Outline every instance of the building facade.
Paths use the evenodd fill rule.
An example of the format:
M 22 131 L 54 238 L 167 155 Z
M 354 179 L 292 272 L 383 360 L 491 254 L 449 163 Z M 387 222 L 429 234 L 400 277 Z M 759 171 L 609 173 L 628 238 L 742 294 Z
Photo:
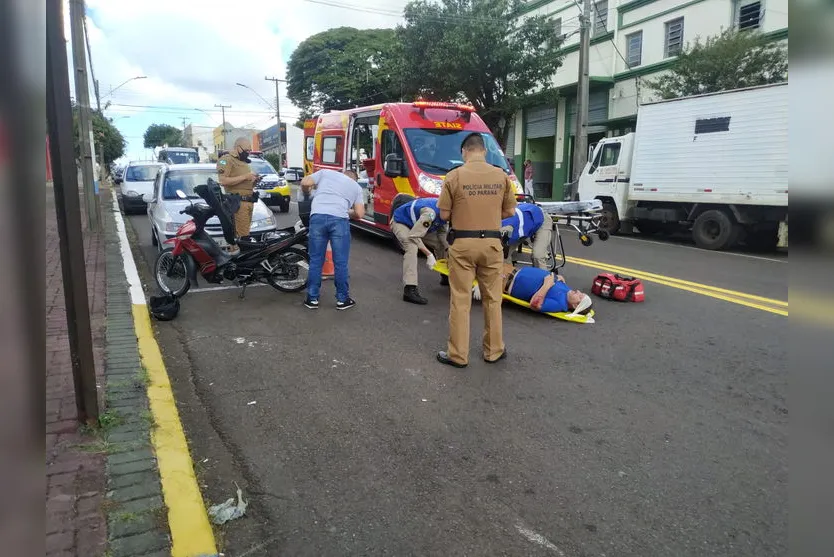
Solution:
M 223 150 L 231 149 L 235 142 L 239 138 L 244 137 L 249 139 L 253 150 L 260 150 L 259 131 L 245 128 L 237 128 L 228 122 L 225 125 L 225 131 L 223 124 L 213 129 L 213 138 L 214 152 L 218 153 Z
M 788 41 L 788 0 L 600 0 L 592 3 L 589 66 L 590 81 L 588 131 L 589 146 L 603 137 L 627 133 L 635 129 L 638 105 L 658 98 L 645 83 L 672 67 L 680 50 L 698 37 L 705 39 L 728 29 L 758 30 L 774 41 Z M 562 49 L 563 63 L 553 78 L 553 84 L 559 88 L 560 98 L 556 106 L 540 106 L 518 111 L 511 127 L 505 151 L 514 161 L 516 170 L 521 168 L 523 160 L 530 159 L 534 165 L 534 186 L 538 199 L 563 199 L 566 183 L 571 180 L 579 50 L 580 2 L 571 0 L 529 0 L 520 17 L 545 15 L 565 40 Z

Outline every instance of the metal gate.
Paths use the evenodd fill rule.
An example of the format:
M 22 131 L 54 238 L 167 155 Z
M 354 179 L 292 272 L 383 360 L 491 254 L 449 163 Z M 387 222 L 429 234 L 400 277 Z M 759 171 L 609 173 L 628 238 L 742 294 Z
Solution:
M 604 123 L 608 120 L 608 113 L 609 91 L 606 90 L 602 91 L 597 91 L 589 93 L 589 111 L 588 120 L 589 132 L 600 131 L 589 129 L 592 127 L 602 126 L 601 130 L 605 129 Z M 575 135 L 575 127 L 577 104 L 575 97 L 568 102 L 567 112 L 568 134 L 572 136 Z
M 531 139 L 555 136 L 557 120 L 556 109 L 555 107 L 540 106 L 528 109 L 525 109 L 524 113 L 526 126 L 526 138 Z
M 509 128 L 505 147 L 504 152 L 506 156 L 512 158 L 515 154 L 515 118 L 514 116 L 509 124 Z

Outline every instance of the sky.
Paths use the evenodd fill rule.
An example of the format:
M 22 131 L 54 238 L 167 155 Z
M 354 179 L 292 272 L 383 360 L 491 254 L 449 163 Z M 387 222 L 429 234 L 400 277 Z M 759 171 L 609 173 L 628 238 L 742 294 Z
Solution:
M 147 159 L 151 153 L 143 148 L 142 135 L 151 123 L 167 124 L 182 128 L 184 116 L 187 124 L 215 127 L 222 122 L 221 110 L 215 104 L 232 105 L 226 111 L 226 121 L 238 127 L 250 126 L 262 130 L 276 123 L 274 113 L 275 85 L 264 76 L 286 79 L 286 67 L 293 50 L 307 37 L 333 27 L 379 28 L 395 26 L 402 21 L 398 15 L 408 0 L 250 0 L 238 3 L 218 0 L 86 0 L 88 29 L 95 76 L 100 84 L 101 104 L 112 103 L 105 111 L 128 141 L 125 160 Z M 280 108 L 282 121 L 293 125 L 300 112 L 286 97 L 286 83 L 280 85 Z M 65 34 L 70 65 L 72 60 L 69 25 L 68 4 L 65 0 Z M 244 83 L 270 102 L 271 106 L 251 91 L 235 84 Z M 95 106 L 93 87 L 90 82 L 90 103 Z M 119 85 L 137 76 L 145 78 Z

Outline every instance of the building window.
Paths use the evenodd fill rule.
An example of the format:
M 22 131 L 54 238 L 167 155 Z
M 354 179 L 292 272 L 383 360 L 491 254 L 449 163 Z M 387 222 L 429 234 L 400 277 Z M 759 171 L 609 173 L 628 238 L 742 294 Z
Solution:
M 593 35 L 596 36 L 607 33 L 608 5 L 607 0 L 602 0 L 594 4 Z
M 325 137 L 322 142 L 322 163 L 327 164 L 341 164 L 341 157 L 339 151 L 341 140 L 337 137 Z
M 561 37 L 562 33 L 562 18 L 558 18 L 553 21 L 553 27 L 555 35 L 558 41 Z
M 728 131 L 731 117 L 715 117 L 717 118 L 699 119 L 696 120 L 695 131 L 696 134 L 712 133 Z
M 758 29 L 761 24 L 761 19 L 762 13 L 760 1 L 737 1 L 736 8 L 736 23 L 738 30 L 742 31 L 747 30 Z
M 665 42 L 664 57 L 667 58 L 676 56 L 681 52 L 683 45 L 684 18 L 678 18 L 665 23 Z
M 642 31 L 636 32 L 626 36 L 626 46 L 627 48 L 626 57 L 628 68 L 633 68 L 641 65 L 642 57 Z

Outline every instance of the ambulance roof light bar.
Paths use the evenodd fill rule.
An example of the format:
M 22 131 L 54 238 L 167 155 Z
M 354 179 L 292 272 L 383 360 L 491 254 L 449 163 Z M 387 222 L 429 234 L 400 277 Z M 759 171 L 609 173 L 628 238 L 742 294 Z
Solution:
M 425 110 L 431 108 L 456 110 L 463 114 L 464 120 L 468 122 L 471 118 L 471 114 L 476 110 L 472 105 L 469 105 L 458 103 L 435 101 L 427 101 L 419 100 L 413 102 L 412 105 L 420 110 L 421 115 L 424 115 Z

